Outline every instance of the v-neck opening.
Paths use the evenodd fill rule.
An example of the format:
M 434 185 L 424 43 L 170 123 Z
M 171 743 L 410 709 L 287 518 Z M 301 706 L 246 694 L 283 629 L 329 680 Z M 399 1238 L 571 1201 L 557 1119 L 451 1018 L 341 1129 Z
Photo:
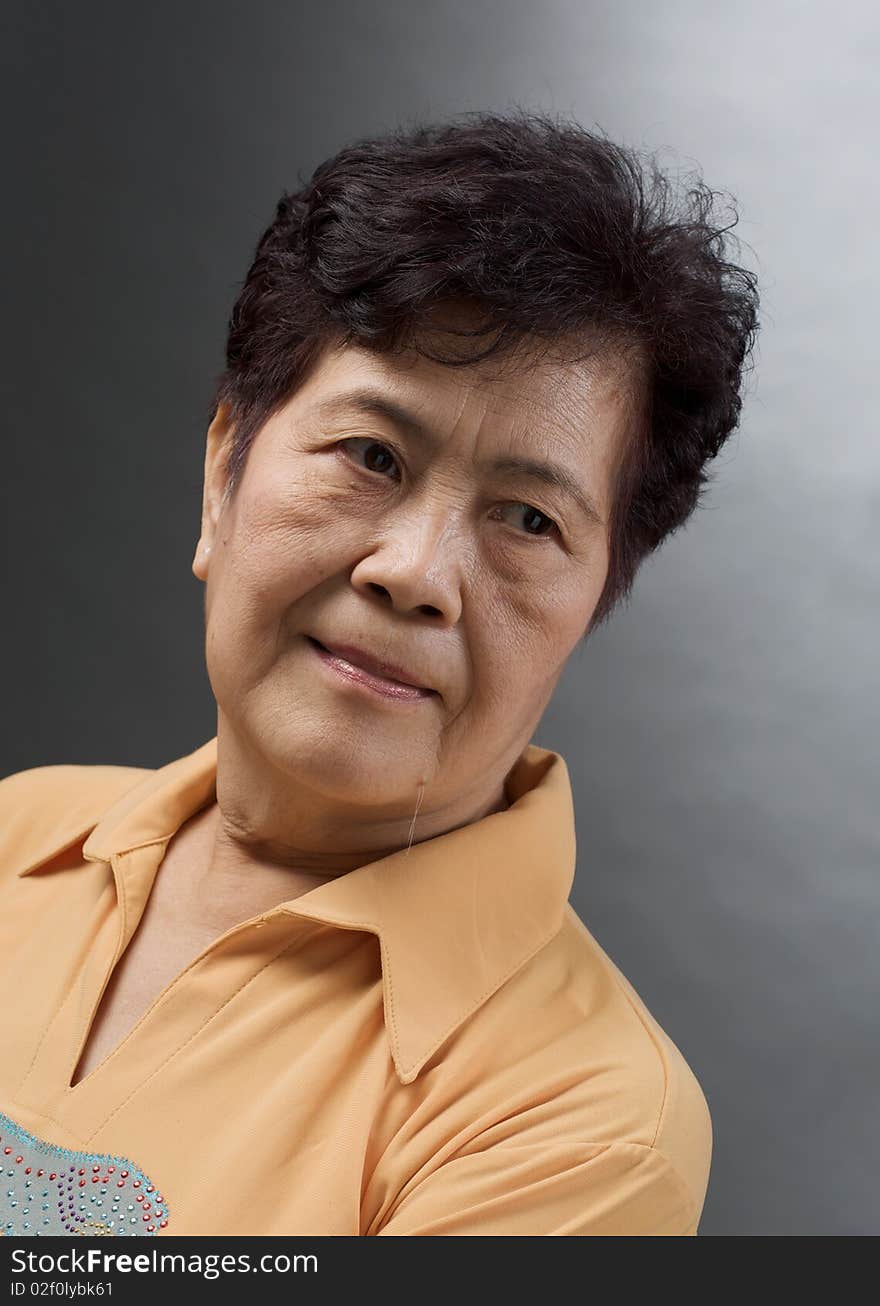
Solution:
M 265 919 L 265 915 L 257 915 L 228 929 L 216 937 L 167 982 L 145 1010 L 123 1037 L 89 1072 L 75 1083 L 71 1082 L 88 1044 L 105 994 L 115 974 L 120 961 L 135 937 L 136 931 L 132 934 L 125 948 L 114 957 L 75 1051 L 75 1059 L 63 1088 L 64 1100 L 71 1100 L 79 1089 L 91 1086 L 110 1064 L 126 1047 L 164 1001 L 185 979 L 189 973 L 202 962 L 228 938 L 246 929 L 257 928 Z
M 13 1092 L 20 1106 L 54 1121 L 87 1143 L 190 1043 L 211 1020 L 265 967 L 287 949 L 310 913 L 292 912 L 290 899 L 267 908 L 217 934 L 165 983 L 121 1039 L 84 1075 L 75 1079 L 77 1069 L 93 1036 L 101 1007 L 126 950 L 131 946 L 150 901 L 171 834 L 111 854 L 101 864 L 107 877 L 103 894 L 95 900 L 96 926 L 90 946 L 79 959 L 68 986 L 43 1029 L 29 1063 Z M 220 987 L 192 975 L 219 953 L 218 972 L 226 977 Z M 326 887 L 323 882 L 296 896 L 306 906 Z M 236 946 L 232 941 L 255 930 L 260 941 Z M 329 922 L 315 917 L 309 924 L 326 926 Z
M 251 929 L 259 929 L 275 916 L 289 925 L 291 918 L 278 908 L 249 917 L 217 935 L 166 983 L 119 1042 L 87 1074 L 72 1082 L 92 1034 L 103 999 L 121 960 L 133 940 L 149 900 L 163 858 L 166 839 L 115 855 L 105 864 L 112 872 L 116 901 L 102 928 L 108 932 L 115 926 L 112 949 L 107 938 L 86 952 L 69 988 L 49 1020 L 29 1066 L 15 1089 L 21 1102 L 69 1121 L 96 1116 L 107 1077 L 119 1073 L 121 1099 L 132 1093 L 163 1064 L 175 1056 L 206 1018 L 203 1005 L 195 999 L 192 1027 L 175 997 L 188 976 L 231 937 Z M 173 1022 L 166 1043 L 159 1036 L 154 1024 L 161 1007 L 174 1002 Z M 138 865 L 138 873 L 150 877 L 146 893 L 140 880 L 129 881 L 127 858 L 157 857 L 155 866 Z M 137 921 L 131 930 L 132 898 L 140 899 Z M 137 1068 L 132 1061 L 143 1038 L 143 1064 Z M 110 1095 L 103 1115 L 113 1111 Z

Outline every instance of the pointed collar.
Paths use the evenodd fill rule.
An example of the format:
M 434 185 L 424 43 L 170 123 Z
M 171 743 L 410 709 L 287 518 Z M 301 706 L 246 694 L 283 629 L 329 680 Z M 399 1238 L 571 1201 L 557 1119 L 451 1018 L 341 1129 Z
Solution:
M 350 871 L 278 906 L 292 915 L 375 933 L 380 941 L 385 1023 L 397 1075 L 408 1084 L 443 1041 L 559 930 L 573 880 L 576 848 L 573 805 L 567 766 L 560 754 L 529 744 L 505 778 L 508 808 Z M 217 736 L 194 751 L 132 781 L 132 769 L 116 767 L 70 767 L 70 802 L 64 814 L 29 847 L 30 858 L 17 874 L 24 875 L 84 835 L 83 857 L 108 863 L 112 856 L 167 839 L 216 793 Z M 99 769 L 107 784 L 88 783 Z

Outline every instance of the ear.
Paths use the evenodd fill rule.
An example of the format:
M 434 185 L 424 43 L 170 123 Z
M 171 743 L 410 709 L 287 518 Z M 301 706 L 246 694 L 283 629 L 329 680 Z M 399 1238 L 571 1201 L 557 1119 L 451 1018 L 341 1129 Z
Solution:
M 227 485 L 226 463 L 231 443 L 232 427 L 228 405 L 221 402 L 207 432 L 204 471 L 201 530 L 192 565 L 193 574 L 203 581 L 207 580 L 209 559 L 215 540 Z

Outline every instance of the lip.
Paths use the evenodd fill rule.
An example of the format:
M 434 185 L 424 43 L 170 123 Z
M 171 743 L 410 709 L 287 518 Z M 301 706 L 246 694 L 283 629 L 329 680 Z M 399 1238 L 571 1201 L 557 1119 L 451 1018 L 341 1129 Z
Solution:
M 305 636 L 318 655 L 338 672 L 355 681 L 386 696 L 409 699 L 430 697 L 436 692 L 430 688 L 418 683 L 406 668 L 376 658 L 355 646 L 344 644 L 325 644 L 311 636 Z

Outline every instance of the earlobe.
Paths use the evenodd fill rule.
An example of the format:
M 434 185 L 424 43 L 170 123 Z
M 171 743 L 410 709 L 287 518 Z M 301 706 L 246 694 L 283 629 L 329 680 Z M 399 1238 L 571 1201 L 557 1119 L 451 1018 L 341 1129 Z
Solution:
M 203 543 L 202 537 L 199 538 L 192 564 L 192 570 L 197 579 L 207 581 L 207 565 L 211 550 L 211 545 Z
M 207 566 L 213 537 L 228 497 L 227 470 L 227 459 L 231 434 L 228 406 L 221 403 L 208 429 L 206 442 L 202 504 L 201 533 L 192 565 L 193 575 L 202 580 L 207 580 Z

